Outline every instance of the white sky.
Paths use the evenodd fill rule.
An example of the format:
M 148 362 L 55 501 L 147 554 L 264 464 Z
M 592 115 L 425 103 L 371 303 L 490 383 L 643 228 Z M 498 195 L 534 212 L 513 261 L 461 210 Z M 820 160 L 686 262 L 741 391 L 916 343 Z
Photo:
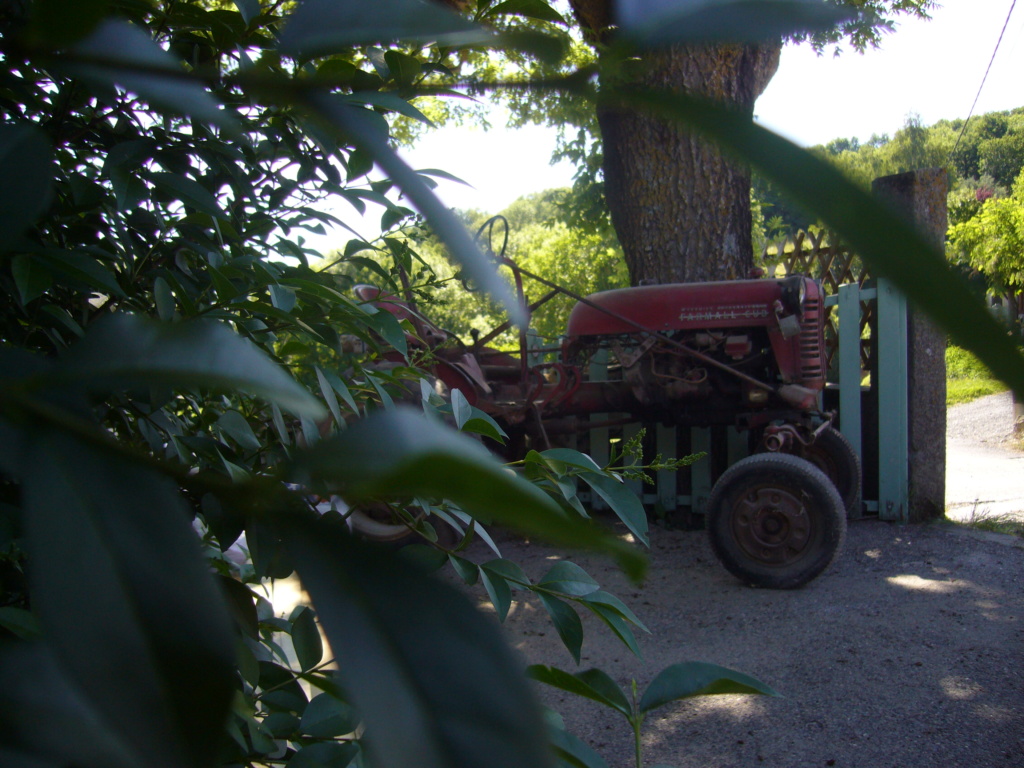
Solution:
M 968 115 L 1014 0 L 941 0 L 930 21 L 904 20 L 881 44 L 881 48 L 859 55 L 849 50 L 837 58 L 816 55 L 808 46 L 789 46 L 783 51 L 780 68 L 754 109 L 760 123 L 802 145 L 821 144 L 839 137 L 867 139 L 874 133 L 893 135 L 913 112 L 926 124 Z M 415 168 L 441 168 L 466 181 L 471 187 L 444 181 L 437 190 L 444 203 L 457 208 L 474 208 L 496 213 L 523 194 L 571 184 L 573 169 L 566 162 L 554 167 L 548 163 L 555 139 L 554 129 L 531 127 L 513 131 L 500 128 L 502 120 L 496 114 L 489 132 L 474 127 L 442 128 L 424 137 L 405 157 Z M 1024 106 L 1024 3 L 1015 7 L 974 114 Z M 351 222 L 350 214 L 339 208 L 336 213 Z M 365 234 L 372 234 L 373 225 L 367 224 Z

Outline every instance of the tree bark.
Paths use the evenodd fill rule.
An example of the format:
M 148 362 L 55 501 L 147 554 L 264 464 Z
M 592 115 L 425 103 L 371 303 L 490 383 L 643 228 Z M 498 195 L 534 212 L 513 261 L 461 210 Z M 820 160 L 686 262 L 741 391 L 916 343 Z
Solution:
M 603 166 L 606 198 L 633 284 L 720 280 L 746 277 L 753 265 L 750 204 L 750 170 L 725 159 L 716 148 L 675 124 L 633 111 L 601 109 L 598 113 L 604 151 Z M 724 45 L 671 48 L 643 53 L 643 72 L 635 80 L 640 86 L 689 94 L 712 99 L 752 116 L 754 103 L 778 68 L 782 40 L 756 45 Z M 572 4 L 577 20 L 593 40 L 603 40 L 610 22 L 608 0 L 573 0 Z

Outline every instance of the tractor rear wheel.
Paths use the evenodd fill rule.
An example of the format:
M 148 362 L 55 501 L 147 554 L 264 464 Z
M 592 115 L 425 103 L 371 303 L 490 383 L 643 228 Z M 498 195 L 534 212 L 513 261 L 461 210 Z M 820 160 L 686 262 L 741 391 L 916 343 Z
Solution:
M 748 457 L 730 467 L 714 486 L 707 505 L 707 525 L 713 550 L 728 571 L 753 586 L 781 589 L 801 587 L 825 571 L 840 551 L 846 533 L 846 515 L 842 500 L 832 482 L 810 462 L 789 454 L 765 453 Z

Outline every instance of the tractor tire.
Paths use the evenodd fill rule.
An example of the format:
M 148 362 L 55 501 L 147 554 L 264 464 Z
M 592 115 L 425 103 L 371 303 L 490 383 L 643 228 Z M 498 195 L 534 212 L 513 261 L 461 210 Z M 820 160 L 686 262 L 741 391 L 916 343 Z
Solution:
M 862 475 L 860 459 L 847 438 L 830 426 L 821 432 L 812 444 L 808 446 L 799 445 L 794 454 L 808 461 L 824 473 L 834 484 L 843 502 L 847 518 L 862 518 Z
M 752 586 L 779 589 L 793 589 L 805 585 L 827 569 L 840 552 L 846 534 L 846 515 L 842 500 L 832 482 L 810 462 L 788 454 L 766 453 L 752 456 L 737 462 L 724 473 L 713 488 L 707 505 L 707 526 L 713 551 L 728 571 Z

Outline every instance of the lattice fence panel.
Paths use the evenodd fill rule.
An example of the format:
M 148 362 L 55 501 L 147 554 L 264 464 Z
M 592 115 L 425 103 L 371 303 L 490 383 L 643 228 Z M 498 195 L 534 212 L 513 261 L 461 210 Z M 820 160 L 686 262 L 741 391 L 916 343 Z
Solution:
M 780 276 L 787 274 L 805 274 L 820 280 L 827 296 L 836 294 L 840 285 L 856 282 L 862 287 L 871 277 L 861 259 L 829 233 L 823 231 L 814 233 L 800 232 L 794 237 L 767 243 L 761 260 L 767 267 L 769 274 Z M 872 359 L 875 352 L 870 330 L 874 322 L 875 304 L 870 301 L 861 301 L 860 351 L 861 363 L 864 370 L 872 370 Z M 838 334 L 836 324 L 837 313 L 828 308 L 825 321 L 826 353 L 828 370 L 833 372 L 838 348 Z

